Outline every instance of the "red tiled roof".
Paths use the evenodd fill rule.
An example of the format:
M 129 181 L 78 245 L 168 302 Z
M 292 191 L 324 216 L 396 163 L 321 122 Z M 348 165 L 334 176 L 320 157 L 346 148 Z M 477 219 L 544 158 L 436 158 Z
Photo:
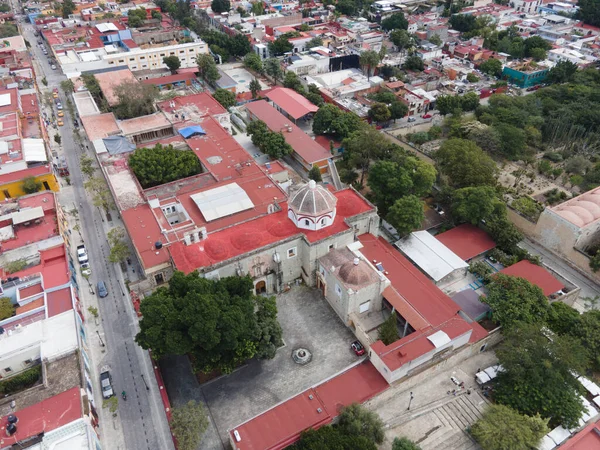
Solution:
M 17 432 L 8 438 L 5 433 L 6 426 L 8 425 L 8 416 L 0 418 L 0 428 L 2 435 L 2 441 L 5 446 L 13 445 L 28 438 L 38 435 L 45 432 L 46 433 L 68 424 L 82 417 L 82 410 L 80 388 L 74 387 L 62 393 L 49 398 L 31 406 L 17 411 L 13 413 L 18 417 Z
M 196 77 L 193 72 L 189 73 L 175 74 L 173 75 L 154 78 L 147 79 L 142 81 L 143 84 L 164 85 L 169 84 L 195 79 Z
M 15 311 L 15 316 L 17 316 L 26 312 L 31 311 L 40 307 L 44 306 L 45 302 L 43 297 L 41 297 L 37 299 L 30 302 L 23 306 L 17 307 Z
M 429 323 L 399 294 L 392 286 L 388 286 L 382 293 L 383 296 L 406 321 L 416 330 L 423 329 L 429 327 Z
M 287 216 L 287 202 L 280 204 L 281 210 L 275 213 L 266 215 L 211 234 L 203 241 L 190 245 L 186 245 L 182 242 L 173 243 L 169 248 L 174 265 L 178 270 L 189 273 L 199 268 L 207 267 L 259 248 L 267 246 L 293 236 L 304 234 L 308 241 L 312 243 L 346 230 L 350 228 L 346 223 L 344 219 L 372 210 L 371 206 L 352 190 L 346 189 L 335 193 L 337 199 L 336 216 L 332 225 L 315 231 L 298 229 Z M 253 191 L 246 189 L 250 197 Z
M 371 363 L 366 362 L 349 370 L 314 388 L 309 389 L 235 428 L 241 438 L 239 442 L 233 438 L 237 450 L 277 450 L 282 449 L 298 440 L 301 432 L 309 428 L 316 429 L 331 422 L 339 413 L 340 408 L 356 402 L 362 403 L 378 394 L 387 388 L 387 384 Z M 234 430 L 230 430 L 230 435 L 234 436 Z
M 127 47 L 131 49 L 133 48 L 137 48 L 139 46 L 131 39 L 124 39 L 123 42 Z
M 483 230 L 470 224 L 463 224 L 435 236 L 437 239 L 462 259 L 466 261 L 474 257 L 493 249 L 496 245 L 492 238 Z
M 319 144 L 312 139 L 273 107 L 266 100 L 260 100 L 248 104 L 246 107 L 248 111 L 259 119 L 266 123 L 271 131 L 282 132 L 286 141 L 301 158 L 309 164 L 313 164 L 328 159 L 332 155 Z M 286 130 L 291 129 L 291 131 Z
M 562 450 L 600 450 L 600 420 L 595 423 L 591 423 L 566 442 L 559 448 Z
M 48 317 L 52 317 L 54 316 L 73 309 L 73 301 L 70 287 L 66 287 L 64 288 L 47 294 L 48 312 Z
M 519 262 L 500 271 L 503 274 L 523 278 L 542 289 L 544 295 L 548 296 L 562 290 L 565 286 L 550 273 L 549 271 L 542 267 L 525 260 Z
M 318 111 L 318 107 L 310 102 L 308 99 L 291 89 L 283 87 L 273 88 L 267 95 L 267 98 L 272 101 L 289 115 L 295 119 L 298 119 L 310 113 L 314 113 Z

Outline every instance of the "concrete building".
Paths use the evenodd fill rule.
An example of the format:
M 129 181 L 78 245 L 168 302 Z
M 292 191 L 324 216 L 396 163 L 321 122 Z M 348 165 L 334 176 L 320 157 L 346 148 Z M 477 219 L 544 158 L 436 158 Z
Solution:
M 532 61 L 523 61 L 505 65 L 502 72 L 502 78 L 511 83 L 513 83 L 522 88 L 525 88 L 540 84 L 544 81 L 549 70 L 548 66 L 541 63 L 535 63 Z

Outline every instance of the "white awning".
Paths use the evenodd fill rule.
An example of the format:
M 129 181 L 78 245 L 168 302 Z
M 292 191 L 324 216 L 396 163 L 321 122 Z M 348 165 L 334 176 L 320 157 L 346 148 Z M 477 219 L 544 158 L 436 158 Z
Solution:
M 594 403 L 599 407 L 600 407 L 600 395 L 596 397 L 593 400 Z
M 559 426 L 553 430 L 549 433 L 546 435 L 552 439 L 556 445 L 560 445 L 561 443 L 565 441 L 569 438 L 571 434 L 568 430 L 561 426 Z
M 104 33 L 108 31 L 118 31 L 118 28 L 112 23 L 103 23 L 101 24 L 97 24 L 96 27 L 99 32 Z
M 17 212 L 12 213 L 13 226 L 14 225 L 25 223 L 37 219 L 44 217 L 44 212 L 42 206 L 36 206 L 38 207 L 23 209 Z
M 26 138 L 22 140 L 23 147 L 22 148 L 24 160 L 27 162 L 46 162 L 48 161 L 44 143 L 43 139 L 36 139 Z
M 549 437 L 546 434 L 542 439 L 540 443 L 537 448 L 539 450 L 553 450 L 556 446 L 555 442 Z
M 232 183 L 227 185 L 212 189 L 207 190 L 190 196 L 200 210 L 206 221 L 211 221 L 237 213 L 254 207 L 253 203 L 244 190 L 236 183 Z
M 476 374 L 476 382 L 481 385 L 482 385 L 490 381 L 491 380 L 490 378 L 485 372 L 481 371 Z
M 443 331 L 440 330 L 433 334 L 428 336 L 427 339 L 433 344 L 435 348 L 439 348 L 451 342 L 451 340 L 447 334 Z

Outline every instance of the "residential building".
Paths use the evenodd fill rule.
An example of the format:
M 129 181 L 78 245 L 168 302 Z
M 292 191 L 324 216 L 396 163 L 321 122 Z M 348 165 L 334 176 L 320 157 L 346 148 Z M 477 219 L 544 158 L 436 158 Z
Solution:
M 502 72 L 502 78 L 522 88 L 526 88 L 543 83 L 549 70 L 549 66 L 542 63 L 535 63 L 531 60 L 527 60 L 522 62 L 517 62 L 505 65 Z

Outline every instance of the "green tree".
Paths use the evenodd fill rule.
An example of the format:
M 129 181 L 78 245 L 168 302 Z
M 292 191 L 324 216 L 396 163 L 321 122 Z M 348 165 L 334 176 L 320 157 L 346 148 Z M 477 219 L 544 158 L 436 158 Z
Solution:
M 167 56 L 163 57 L 163 62 L 168 68 L 172 73 L 174 73 L 180 68 L 181 64 L 181 62 L 179 58 L 175 55 L 170 55 L 172 56 Z
M 285 138 L 281 132 L 269 132 L 265 137 L 261 150 L 272 158 L 276 159 L 280 159 L 284 156 L 291 154 L 293 150 L 291 146 L 286 142 Z
M 291 71 L 286 71 L 283 83 L 284 87 L 292 89 L 300 93 L 304 94 L 304 88 L 297 74 Z
M 153 10 L 152 9 L 151 14 L 152 19 L 160 21 L 162 20 L 162 15 L 159 11 L 155 10 Z
M 376 444 L 364 436 L 349 435 L 345 434 L 336 426 L 323 426 L 316 430 L 310 428 L 302 433 L 298 442 L 291 446 L 287 447 L 288 450 L 377 450 Z
M 161 287 L 143 300 L 141 305 L 142 319 L 140 323 L 140 331 L 136 337 L 136 341 L 143 349 L 152 349 L 155 359 L 170 354 L 190 354 L 194 363 L 194 368 L 207 373 L 217 369 L 228 374 L 237 366 L 256 355 L 261 337 L 261 331 L 258 325 L 256 297 L 253 293 L 253 283 L 250 277 L 233 277 L 223 278 L 217 281 L 203 278 L 196 272 L 186 275 L 180 272 L 175 272 L 167 287 Z
M 408 56 L 405 60 L 403 66 L 404 69 L 408 70 L 423 71 L 424 69 L 424 63 L 422 59 L 418 56 L 414 55 L 410 56 Z
M 115 116 L 119 119 L 123 120 L 142 116 L 154 113 L 154 103 L 158 96 L 159 92 L 157 87 L 153 85 L 139 83 L 137 80 L 125 80 L 113 88 L 114 94 L 118 100 L 118 103 L 114 109 Z
M 372 72 L 371 71 L 376 68 L 380 61 L 379 54 L 372 50 L 368 50 L 362 52 L 359 59 L 359 62 L 364 71 L 366 67 L 366 73 L 369 80 Z
M 547 322 L 550 329 L 554 332 L 560 334 L 569 334 L 579 326 L 580 320 L 580 314 L 577 310 L 566 304 L 560 301 L 556 301 L 550 304 L 550 309 Z
M 55 133 L 54 137 L 54 141 L 58 144 L 60 145 L 62 140 L 61 135 L 57 133 Z
M 547 321 L 550 311 L 549 303 L 547 298 L 539 287 L 522 278 L 501 274 L 497 274 L 493 276 L 493 281 L 488 287 L 488 296 L 482 297 L 482 301 L 490 306 L 492 310 L 492 319 L 500 324 L 505 330 L 513 328 L 517 322 L 526 323 L 544 323 Z
M 92 177 L 94 175 L 95 171 L 95 167 L 93 167 L 93 159 L 85 155 L 81 155 L 80 159 L 80 163 L 81 171 L 84 174 L 88 177 Z
M 397 200 L 390 209 L 388 214 L 386 217 L 387 222 L 391 224 L 401 236 L 405 235 L 416 229 L 420 228 L 424 220 L 424 215 L 423 202 L 417 197 L 413 195 L 410 195 Z
M 387 139 L 373 127 L 365 124 L 357 124 L 352 133 L 341 142 L 344 149 L 344 162 L 348 164 L 348 167 L 354 167 L 360 170 L 361 173 L 360 184 L 363 185 L 364 177 L 369 170 L 372 161 L 379 159 L 382 155 L 384 150 L 389 147 Z M 345 113 L 340 117 L 345 117 L 347 113 Z M 335 120 L 333 125 L 335 127 Z
M 363 436 L 378 444 L 383 443 L 385 436 L 383 422 L 376 413 L 367 409 L 358 403 L 354 403 L 342 409 L 341 413 L 338 419 L 338 428 L 343 434 L 352 435 Z
M 344 112 L 334 105 L 330 104 L 324 104 L 317 112 L 314 116 L 313 121 L 313 132 L 318 135 L 327 134 L 334 135 L 339 140 L 349 137 L 354 132 L 361 128 L 362 122 L 358 116 L 351 112 Z
M 502 405 L 492 405 L 487 409 L 482 418 L 472 425 L 470 433 L 481 446 L 483 450 L 529 450 L 533 448 L 537 448 L 543 436 L 549 432 L 548 423 L 548 419 L 543 419 L 538 415 L 532 417 L 521 414 L 509 407 Z
M 389 31 L 398 29 L 407 30 L 408 26 L 408 22 L 403 13 L 399 12 L 393 14 L 385 19 L 382 20 L 381 23 L 382 28 L 386 31 Z
M 473 111 L 479 106 L 480 100 L 479 95 L 474 92 L 470 92 L 461 97 L 460 96 L 461 108 L 464 111 Z
M 505 405 L 529 416 L 539 415 L 544 418 L 550 418 L 550 428 L 561 425 L 568 429 L 578 426 L 584 407 L 579 397 L 582 387 L 572 373 L 583 373 L 588 364 L 586 351 L 580 343 L 572 337 L 555 335 L 550 340 L 540 328 L 540 324 L 527 324 L 521 323 L 503 331 L 505 339 L 495 352 L 504 370 L 499 373 L 494 391 L 494 397 L 497 403 Z
M 532 48 L 530 52 L 530 56 L 536 61 L 541 61 L 546 59 L 547 54 L 546 50 L 545 50 L 541 48 Z
M 137 28 L 143 26 L 147 18 L 147 11 L 141 7 L 137 9 L 132 9 L 127 12 L 127 23 L 129 27 L 133 28 Z
M 315 163 L 308 173 L 308 178 L 315 181 L 316 182 L 321 182 L 322 180 L 321 172 L 319 167 Z
M 262 1 L 251 2 L 252 7 L 251 8 L 251 12 L 255 15 L 263 15 L 264 13 L 264 5 Z
M 449 18 L 449 23 L 453 29 L 462 32 L 469 32 L 477 28 L 476 20 L 476 16 L 469 14 L 454 14 Z
M 394 29 L 390 34 L 390 39 L 397 48 L 399 52 L 403 53 L 405 49 L 411 48 L 414 44 L 414 40 L 412 36 L 405 30 L 401 29 Z
M 11 23 L 5 23 L 0 25 L 0 38 L 4 38 L 11 37 L 18 35 L 19 35 L 19 31 L 16 25 L 15 25 Z
M 408 106 L 404 103 L 400 101 L 394 101 L 389 108 L 391 116 L 391 119 L 393 119 L 395 123 L 395 121 L 404 117 L 408 114 Z
M 402 438 L 395 437 L 392 443 L 392 450 L 421 450 L 421 447 L 416 444 L 407 438 L 405 437 L 400 437 Z
M 501 74 L 503 65 L 501 61 L 496 59 L 491 58 L 479 64 L 478 68 L 481 72 L 493 76 L 499 77 Z
M 93 205 L 99 208 L 103 208 L 108 213 L 113 206 L 113 202 L 112 195 L 104 179 L 97 177 L 93 177 L 84 182 L 84 188 L 89 191 L 93 195 L 92 199 Z
M 34 176 L 30 176 L 23 179 L 21 187 L 23 191 L 27 194 L 31 194 L 40 191 L 42 188 L 42 183 L 37 180 Z
M 60 83 L 61 88 L 65 94 L 69 94 L 74 92 L 75 87 L 73 81 L 69 79 L 70 80 L 65 80 Z
M 551 69 L 549 71 L 546 77 L 545 82 L 550 83 L 562 83 L 569 82 L 573 80 L 578 68 L 576 64 L 566 60 L 561 60 Z
M 381 340 L 386 346 L 396 342 L 399 338 L 397 322 L 397 316 L 395 310 L 380 326 L 378 329 L 378 340 Z
M 577 17 L 585 22 L 586 24 L 598 27 L 600 24 L 600 0 L 580 0 L 578 3 L 579 8 Z
M 265 72 L 273 78 L 275 85 L 277 84 L 277 80 L 281 79 L 283 72 L 281 68 L 281 65 L 278 59 L 274 58 L 271 58 L 265 61 Z
M 251 136 L 252 143 L 256 146 L 260 148 L 263 144 L 266 136 L 270 131 L 264 121 L 258 120 L 252 120 L 248 125 L 246 129 L 247 135 Z
M 269 43 L 268 47 L 269 49 L 269 53 L 274 56 L 279 56 L 292 51 L 294 46 L 288 39 L 284 34 L 273 41 Z
M 228 49 L 231 54 L 236 57 L 241 57 L 253 52 L 250 42 L 246 36 L 240 33 L 232 37 L 227 40 L 228 45 Z
M 388 107 L 383 103 L 374 102 L 368 112 L 368 116 L 373 122 L 379 123 L 388 121 L 391 117 L 391 113 Z
M 197 449 L 201 441 L 202 437 L 208 426 L 208 418 L 203 406 L 194 400 L 190 400 L 188 403 L 180 407 L 176 407 L 172 409 L 172 417 L 169 424 L 172 432 L 177 442 L 177 448 L 180 450 L 193 450 Z
M 480 80 L 473 72 L 467 74 L 467 81 L 470 83 L 475 83 L 479 81 Z
M 435 34 L 434 34 L 428 39 L 429 41 L 429 42 L 437 46 L 441 46 L 443 43 L 443 42 L 439 35 Z
M 10 298 L 6 297 L 2 297 L 1 299 L 0 297 L 0 321 L 4 320 L 11 317 L 15 315 L 15 308 L 12 303 Z
M 213 12 L 217 13 L 221 13 L 230 11 L 231 7 L 230 1 L 228 0 L 213 0 L 211 4 L 211 8 Z
M 233 106 L 235 106 L 236 102 L 236 97 L 234 93 L 225 89 L 217 88 L 214 93 L 213 96 L 221 105 L 227 109 Z
M 458 109 L 462 110 L 462 105 L 461 98 L 456 95 L 440 95 L 436 100 L 436 107 L 442 115 L 451 114 Z
M 63 18 L 68 18 L 74 12 L 76 8 L 74 3 L 73 0 L 63 0 L 61 9 Z
M 510 253 L 514 252 L 516 248 L 516 245 L 523 237 L 520 232 L 513 223 L 509 221 L 506 217 L 492 216 L 493 217 L 486 221 L 487 232 L 488 231 L 499 248 Z
M 213 85 L 220 77 L 216 64 L 213 57 L 209 54 L 203 54 L 196 57 L 196 61 L 198 66 L 198 70 L 201 77 L 207 82 Z
M 594 272 L 597 272 L 600 268 L 600 251 L 597 251 L 596 254 L 589 258 L 589 265 L 590 269 Z
M 261 86 L 259 81 L 255 78 L 250 82 L 249 87 L 250 91 L 252 95 L 252 98 L 255 99 L 257 98 L 261 90 Z
M 591 310 L 583 313 L 580 317 L 578 322 L 571 329 L 569 333 L 572 336 L 578 339 L 586 349 L 591 357 L 591 364 L 594 371 L 600 371 L 600 310 Z
M 249 69 L 254 71 L 260 74 L 262 74 L 264 70 L 262 61 L 259 55 L 253 52 L 247 54 L 244 58 L 244 66 Z
M 124 261 L 130 254 L 130 249 L 125 239 L 125 230 L 121 227 L 115 227 L 110 230 L 107 234 L 107 238 L 109 245 L 110 249 L 110 253 L 108 259 L 111 263 L 119 263 Z
M 488 220 L 493 217 L 506 217 L 507 213 L 505 204 L 499 197 L 497 192 L 492 186 L 475 186 L 473 187 L 467 187 L 455 190 L 452 194 L 452 216 L 455 221 L 460 222 L 466 222 L 474 225 L 478 225 L 484 220 Z
M 442 144 L 440 148 L 435 154 L 435 158 L 439 171 L 448 178 L 449 184 L 453 187 L 457 188 L 475 186 L 496 186 L 497 168 L 496 163 L 487 155 L 474 143 L 470 141 L 461 139 L 449 139 Z
M 319 37 L 314 37 L 305 44 L 305 48 L 309 49 L 321 46 L 323 45 L 323 40 Z
M 158 144 L 150 148 L 137 148 L 130 156 L 128 162 L 131 169 L 144 189 L 167 183 L 197 174 L 202 172 L 200 161 L 193 151 L 187 150 L 176 150 L 170 145 L 164 146 Z
M 256 340 L 257 347 L 255 357 L 262 359 L 274 359 L 277 349 L 283 345 L 282 334 L 282 330 L 280 325 L 277 320 L 277 313 L 276 298 L 273 296 L 268 297 L 262 296 L 255 296 L 256 309 L 257 331 L 258 332 Z

